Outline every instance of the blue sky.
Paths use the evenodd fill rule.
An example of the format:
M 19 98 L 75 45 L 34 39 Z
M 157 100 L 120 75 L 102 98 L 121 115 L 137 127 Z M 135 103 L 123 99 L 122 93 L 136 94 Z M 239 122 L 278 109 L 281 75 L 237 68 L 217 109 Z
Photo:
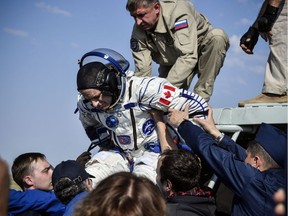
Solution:
M 11 165 L 15 157 L 25 152 L 36 151 L 44 153 L 53 166 L 64 160 L 73 159 L 88 148 L 89 142 L 77 116 L 73 113 L 77 103 L 76 76 L 78 68 L 77 61 L 83 54 L 96 48 L 110 48 L 119 52 L 130 61 L 130 69 L 134 71 L 134 63 L 130 51 L 129 43 L 131 31 L 134 22 L 125 8 L 126 0 L 107 0 L 103 1 L 87 0 L 83 1 L 75 0 L 70 1 L 58 0 L 41 1 L 33 0 L 0 0 L 0 95 L 1 99 L 0 114 L 0 140 L 0 156 Z M 207 16 L 214 27 L 219 27 L 225 30 L 230 39 L 230 47 L 223 67 L 216 81 L 213 95 L 209 103 L 213 108 L 228 107 L 236 107 L 239 101 L 255 97 L 261 92 L 264 76 L 266 61 L 269 52 L 268 45 L 260 38 L 254 50 L 254 55 L 246 55 L 239 46 L 239 39 L 246 31 L 255 19 L 263 0 L 192 0 L 197 10 Z M 158 66 L 154 65 L 155 76 Z

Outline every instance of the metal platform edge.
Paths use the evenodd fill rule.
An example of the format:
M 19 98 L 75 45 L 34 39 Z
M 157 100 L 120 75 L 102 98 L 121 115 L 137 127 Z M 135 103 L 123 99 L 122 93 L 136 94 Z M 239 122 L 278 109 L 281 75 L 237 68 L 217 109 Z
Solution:
M 263 122 L 271 124 L 288 124 L 287 112 L 288 114 L 288 103 L 283 104 L 250 104 L 244 107 L 226 108 L 217 108 L 213 109 L 213 117 L 215 121 L 216 125 L 258 125 Z

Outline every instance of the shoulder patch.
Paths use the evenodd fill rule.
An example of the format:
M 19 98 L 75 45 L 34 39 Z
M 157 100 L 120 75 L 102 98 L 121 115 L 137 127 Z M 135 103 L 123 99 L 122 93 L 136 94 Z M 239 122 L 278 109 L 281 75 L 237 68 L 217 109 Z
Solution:
M 169 106 L 174 96 L 176 89 L 174 86 L 168 85 L 164 85 L 161 95 L 160 100 L 159 98 L 159 103 L 166 106 Z
M 174 28 L 175 31 L 186 28 L 188 27 L 188 23 L 187 19 L 183 19 L 185 20 L 180 20 L 175 23 Z
M 123 145 L 127 145 L 131 144 L 131 139 L 129 135 L 120 135 L 118 136 L 117 137 L 117 138 L 120 144 Z
M 142 127 L 142 131 L 146 136 L 150 136 L 153 132 L 155 129 L 155 122 L 151 119 L 149 119 L 145 121 Z
M 130 49 L 131 47 L 132 51 L 137 52 L 139 51 L 139 45 L 137 40 L 133 38 L 131 38 L 130 43 Z

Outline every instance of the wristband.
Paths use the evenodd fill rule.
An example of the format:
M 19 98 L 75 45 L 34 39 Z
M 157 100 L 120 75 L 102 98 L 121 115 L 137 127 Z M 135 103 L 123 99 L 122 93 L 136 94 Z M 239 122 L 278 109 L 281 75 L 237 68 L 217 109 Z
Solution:
M 267 5 L 266 10 L 264 14 L 275 15 L 277 14 L 279 8 L 269 5 Z
M 221 142 L 225 134 L 223 133 L 220 134 L 220 135 L 215 138 L 215 140 L 217 143 Z

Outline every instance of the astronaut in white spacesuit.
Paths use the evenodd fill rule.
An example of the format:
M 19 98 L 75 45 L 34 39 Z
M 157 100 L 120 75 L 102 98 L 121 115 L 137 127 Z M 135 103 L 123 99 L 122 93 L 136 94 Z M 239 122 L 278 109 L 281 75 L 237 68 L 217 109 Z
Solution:
M 169 108 L 184 110 L 185 105 L 190 104 L 189 112 L 192 119 L 195 115 L 206 118 L 208 105 L 204 99 L 198 95 L 188 91 L 180 89 L 174 86 L 165 79 L 157 77 L 139 77 L 133 76 L 133 72 L 129 71 L 129 63 L 121 54 L 109 49 L 96 49 L 85 54 L 79 62 L 80 68 L 77 75 L 77 88 L 80 94 L 78 99 L 77 108 L 79 112 L 79 118 L 88 136 L 94 145 L 98 145 L 109 150 L 97 152 L 86 164 L 86 171 L 96 177 L 92 179 L 93 187 L 101 180 L 115 172 L 124 171 L 132 172 L 138 175 L 144 175 L 156 183 L 156 169 L 158 157 L 161 150 L 161 144 L 155 127 L 155 123 L 149 111 L 152 109 L 160 110 L 167 114 Z M 177 133 L 174 133 L 173 138 L 174 141 Z M 178 141 L 182 139 L 178 137 Z

